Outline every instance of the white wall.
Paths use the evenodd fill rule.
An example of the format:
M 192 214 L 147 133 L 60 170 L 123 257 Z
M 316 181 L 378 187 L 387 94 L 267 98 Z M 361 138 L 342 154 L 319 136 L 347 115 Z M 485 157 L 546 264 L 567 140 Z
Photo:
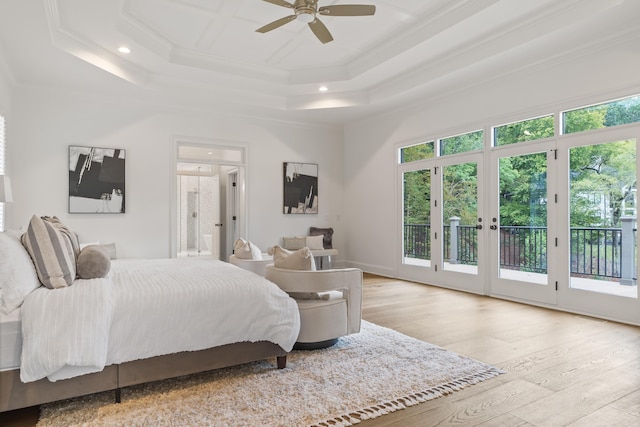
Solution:
M 345 227 L 347 244 L 344 256 L 346 264 L 383 275 L 396 276 L 399 255 L 397 226 L 399 220 L 395 146 L 400 143 L 426 141 L 479 129 L 487 125 L 498 125 L 550 113 L 557 109 L 577 107 L 629 95 L 640 93 L 640 56 L 637 49 L 638 40 L 632 40 L 606 51 L 594 51 L 587 57 L 563 59 L 551 67 L 538 64 L 527 70 L 485 82 L 471 80 L 456 93 L 438 94 L 438 88 L 424 103 L 346 126 L 344 159 L 345 169 Z
M 0 55 L 0 116 L 4 117 L 6 121 L 11 121 L 11 104 L 12 100 L 11 89 L 9 83 L 10 79 L 8 73 L 4 67 L 4 63 L 2 58 Z M 5 224 L 8 225 L 11 217 L 11 203 L 5 203 L 1 205 Z M 9 176 L 11 176 L 11 172 L 7 163 L 4 173 Z M 11 154 L 6 152 L 7 157 Z
M 342 130 L 333 128 L 272 122 L 244 117 L 216 116 L 208 113 L 188 111 L 172 111 L 166 108 L 116 99 L 99 99 L 90 95 L 34 88 L 17 87 L 15 93 L 8 139 L 14 196 L 9 228 L 25 227 L 33 214 L 57 216 L 80 236 L 81 241 L 116 242 L 119 257 L 170 257 L 170 211 L 172 182 L 175 176 L 174 153 L 175 140 L 178 135 L 247 146 L 249 155 L 247 176 L 248 204 L 248 238 L 263 249 L 277 243 L 282 236 L 307 234 L 309 226 L 334 226 L 339 237 L 341 226 L 336 220 L 342 212 Z M 69 144 L 126 149 L 126 214 L 68 214 L 68 148 Z M 286 161 L 319 163 L 320 215 L 282 215 L 282 163 Z M 338 247 L 343 239 L 336 237 Z

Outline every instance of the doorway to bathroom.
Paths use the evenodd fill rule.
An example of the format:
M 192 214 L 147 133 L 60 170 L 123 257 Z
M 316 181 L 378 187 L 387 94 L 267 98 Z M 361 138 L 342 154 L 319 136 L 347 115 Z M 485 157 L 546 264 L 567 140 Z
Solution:
M 175 192 L 172 226 L 175 230 L 172 234 L 172 253 L 177 257 L 196 257 L 203 256 L 226 260 L 233 250 L 233 243 L 245 229 L 245 170 L 244 166 L 245 148 L 195 142 L 187 142 L 177 141 Z
M 178 163 L 178 207 L 179 213 L 178 236 L 178 256 L 212 256 L 216 258 L 220 258 L 220 229 L 222 225 L 220 221 L 220 203 L 219 176 L 216 165 L 183 163 Z

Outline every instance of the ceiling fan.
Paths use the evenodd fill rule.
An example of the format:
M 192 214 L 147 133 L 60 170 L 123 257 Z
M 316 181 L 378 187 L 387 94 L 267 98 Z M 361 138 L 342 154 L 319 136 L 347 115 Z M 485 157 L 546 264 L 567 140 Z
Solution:
M 263 1 L 294 10 L 294 14 L 277 20 L 256 30 L 256 32 L 265 33 L 278 28 L 294 20 L 297 20 L 308 24 L 310 28 L 317 38 L 323 43 L 328 43 L 334 39 L 325 25 L 318 19 L 317 15 L 332 16 L 366 16 L 375 14 L 376 7 L 373 5 L 337 5 L 318 7 L 318 0 L 295 0 L 293 4 L 284 0 L 263 0 Z

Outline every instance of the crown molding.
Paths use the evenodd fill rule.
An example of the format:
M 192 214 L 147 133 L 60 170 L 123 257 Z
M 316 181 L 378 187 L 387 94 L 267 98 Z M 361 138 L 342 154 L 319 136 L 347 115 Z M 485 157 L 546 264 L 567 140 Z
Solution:
M 137 85 L 144 86 L 147 84 L 150 78 L 150 73 L 135 65 L 123 59 L 111 52 L 93 43 L 86 41 L 83 37 L 64 27 L 61 20 L 58 5 L 58 0 L 45 0 L 45 10 L 51 38 L 53 46 L 122 79 Z

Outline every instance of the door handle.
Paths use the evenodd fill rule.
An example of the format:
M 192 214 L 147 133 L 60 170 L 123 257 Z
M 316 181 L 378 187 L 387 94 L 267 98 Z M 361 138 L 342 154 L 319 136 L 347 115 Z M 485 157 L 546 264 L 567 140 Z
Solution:
M 491 225 L 490 228 L 492 230 L 497 230 L 497 225 Z
M 482 224 L 478 224 L 477 226 L 476 224 L 476 229 L 481 230 L 483 228 Z

